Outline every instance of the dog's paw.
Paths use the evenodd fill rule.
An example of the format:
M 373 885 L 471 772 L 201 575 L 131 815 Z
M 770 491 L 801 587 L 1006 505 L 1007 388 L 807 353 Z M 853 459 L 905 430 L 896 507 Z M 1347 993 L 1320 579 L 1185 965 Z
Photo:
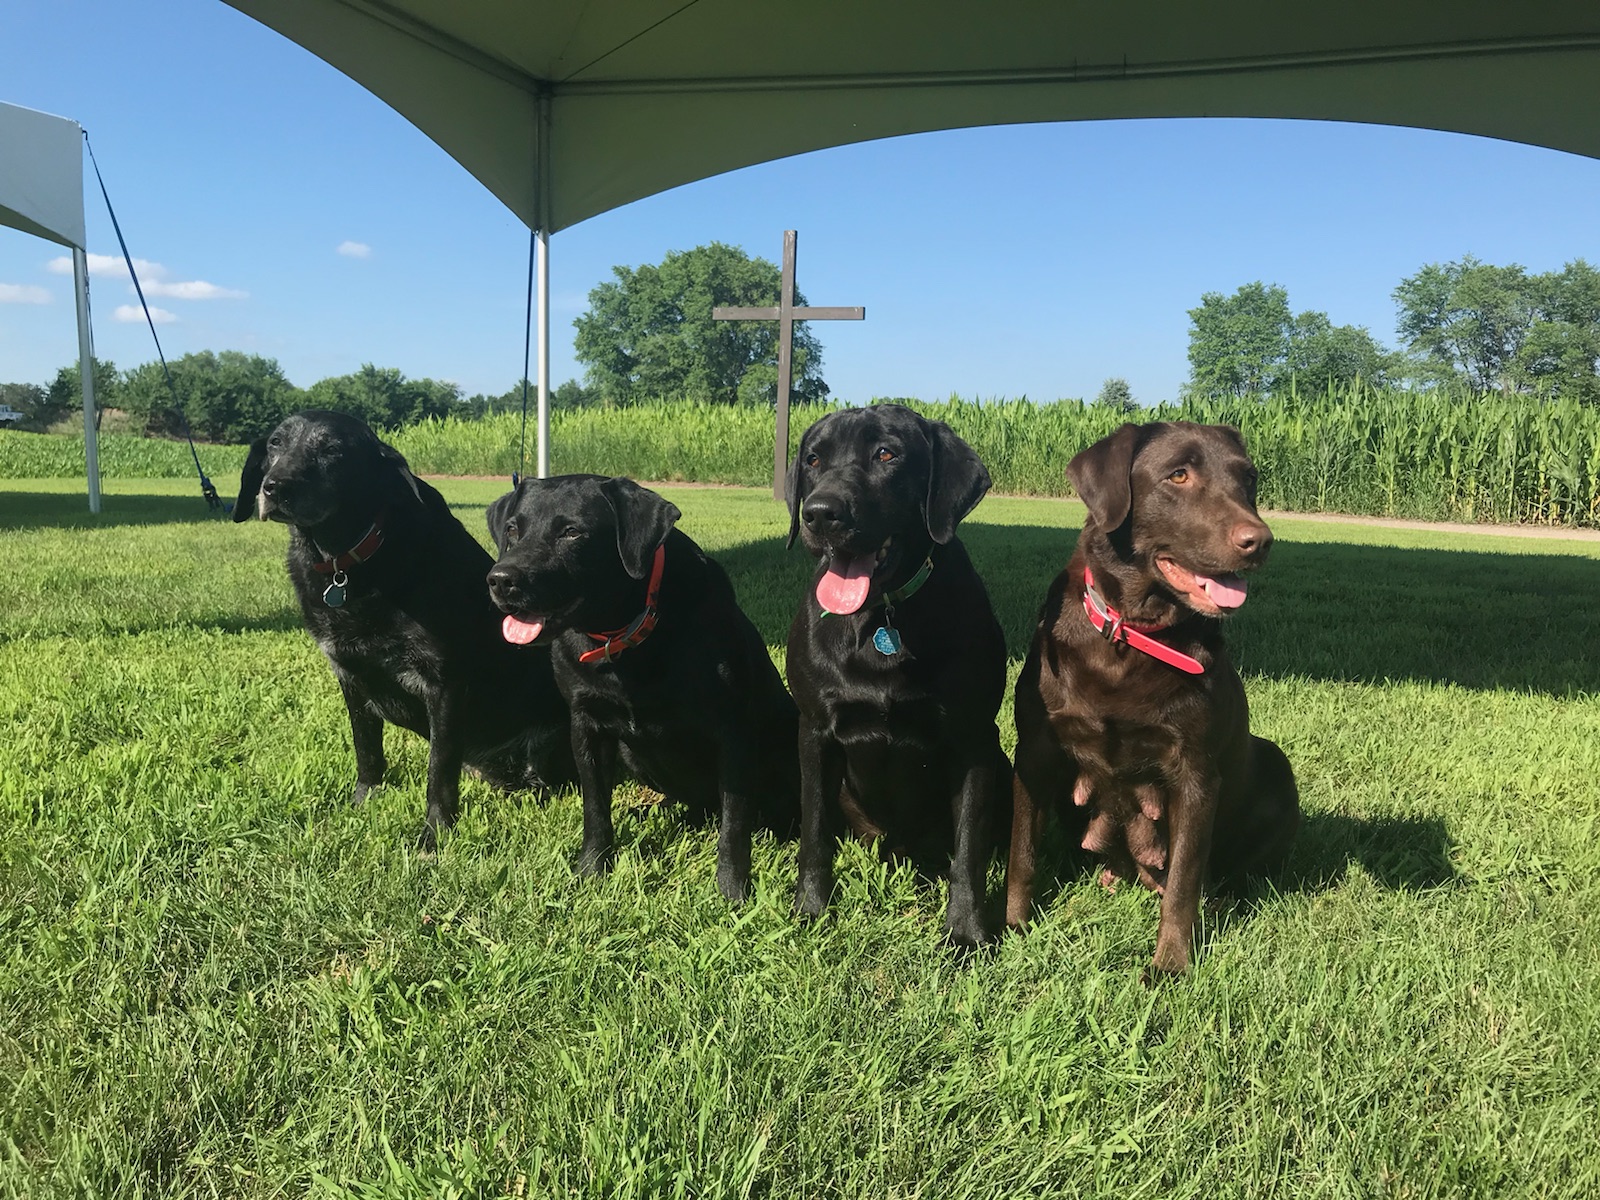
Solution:
M 434 824 L 425 821 L 416 839 L 416 849 L 420 856 L 431 858 L 436 855 L 438 846 L 438 833 Z
M 591 877 L 608 873 L 614 865 L 615 853 L 613 847 L 585 846 L 580 852 L 575 862 L 575 870 L 582 877 Z
M 718 888 L 723 897 L 732 904 L 738 905 L 747 901 L 750 891 L 750 884 L 748 871 L 741 872 L 734 868 L 720 865 L 717 872 Z
M 818 884 L 809 885 L 803 878 L 796 890 L 794 909 L 797 915 L 806 920 L 816 920 L 820 918 L 827 907 L 831 887 Z
M 947 914 L 944 929 L 944 941 L 964 961 L 977 950 L 995 941 L 995 935 L 988 927 L 981 914 L 975 913 Z
M 1155 986 L 1161 982 L 1180 978 L 1188 972 L 1190 964 L 1190 956 L 1186 949 L 1181 952 L 1165 951 L 1159 944 L 1154 958 L 1143 974 L 1142 981 L 1147 987 Z
M 374 790 L 381 786 L 381 783 L 370 783 L 358 781 L 352 793 L 350 802 L 352 806 L 360 806 Z

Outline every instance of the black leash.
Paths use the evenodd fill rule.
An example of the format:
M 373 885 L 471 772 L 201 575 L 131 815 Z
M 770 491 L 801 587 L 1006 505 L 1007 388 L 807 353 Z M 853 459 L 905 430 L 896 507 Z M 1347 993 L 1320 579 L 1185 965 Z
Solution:
M 147 303 L 96 159 L 89 140 L 88 131 L 83 130 L 84 140 L 133 284 L 147 320 L 173 403 L 173 408 L 179 416 L 200 481 L 202 494 L 211 510 L 223 510 L 224 506 L 213 483 L 206 475 L 201 465 L 183 407 L 180 401 Z
M 519 444 L 519 457 L 518 470 L 512 472 L 513 489 L 518 486 L 525 463 L 526 421 L 528 404 L 531 331 L 537 233 L 530 228 L 530 243 L 525 321 L 525 336 L 524 367 L 522 384 L 521 429 Z

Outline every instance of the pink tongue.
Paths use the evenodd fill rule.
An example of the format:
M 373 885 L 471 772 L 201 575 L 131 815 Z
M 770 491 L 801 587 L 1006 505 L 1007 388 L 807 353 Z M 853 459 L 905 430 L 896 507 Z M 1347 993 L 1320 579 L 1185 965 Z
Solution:
M 872 571 L 875 565 L 875 555 L 866 555 L 840 563 L 834 560 L 818 583 L 815 594 L 819 605 L 827 612 L 839 615 L 856 613 L 866 600 L 870 587 Z
M 514 644 L 525 645 L 534 641 L 541 634 L 544 624 L 543 618 L 527 622 L 513 615 L 509 614 L 504 617 L 502 625 L 503 636 L 506 641 Z
M 1246 600 L 1249 582 L 1241 575 L 1231 574 L 1217 577 L 1196 576 L 1203 584 L 1204 590 L 1209 598 L 1221 608 L 1230 609 L 1240 607 Z

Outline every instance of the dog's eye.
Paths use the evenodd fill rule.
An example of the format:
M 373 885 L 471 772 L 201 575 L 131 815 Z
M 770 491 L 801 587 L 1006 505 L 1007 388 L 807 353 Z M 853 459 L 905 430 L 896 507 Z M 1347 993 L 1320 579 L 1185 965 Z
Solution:
M 806 455 L 803 464 L 809 468 L 814 468 L 819 464 L 820 460 L 819 456 L 814 452 Z
M 581 531 L 575 526 L 569 525 L 561 532 L 561 537 L 565 539 L 575 539 L 581 536 Z
M 878 463 L 887 463 L 894 460 L 897 456 L 893 451 L 886 447 L 879 447 L 873 456 Z
M 281 436 L 274 434 L 268 439 L 267 446 L 275 448 L 281 445 L 282 440 Z
M 506 524 L 504 534 L 507 544 L 514 542 L 520 538 L 520 530 L 516 522 L 512 521 Z
M 1170 473 L 1167 477 L 1168 481 L 1178 484 L 1183 484 L 1187 482 L 1189 477 L 1189 472 L 1187 468 L 1180 467 Z

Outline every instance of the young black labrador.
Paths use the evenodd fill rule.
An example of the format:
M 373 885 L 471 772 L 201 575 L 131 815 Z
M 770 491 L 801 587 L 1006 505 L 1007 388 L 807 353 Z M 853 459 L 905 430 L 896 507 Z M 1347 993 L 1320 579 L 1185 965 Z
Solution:
M 493 560 L 459 522 L 435 488 L 413 476 L 403 457 L 356 418 L 332 412 L 308 411 L 291 416 L 249 450 L 233 519 L 240 523 L 254 514 L 290 525 L 287 564 L 307 629 L 330 662 L 348 708 L 357 765 L 356 804 L 384 779 L 383 722 L 388 720 L 429 740 L 427 811 L 420 843 L 429 850 L 458 814 L 460 773 L 464 764 L 503 790 L 558 788 L 575 782 L 567 709 L 557 690 L 547 655 L 523 656 L 505 644 L 484 577 Z
M 831 897 L 836 841 L 846 825 L 863 839 L 879 839 L 882 853 L 909 858 L 925 871 L 950 874 L 945 937 L 960 948 L 987 941 L 984 876 L 996 842 L 1010 769 L 995 726 L 1007 669 L 1004 638 L 983 585 L 954 531 L 989 488 L 991 479 L 975 452 L 946 426 L 898 405 L 881 405 L 832 413 L 805 432 L 789 476 L 790 546 L 797 535 L 820 562 L 812 591 L 795 617 L 788 640 L 788 678 L 800 711 L 801 839 L 796 909 L 807 916 L 819 915 Z
M 1163 894 L 1154 970 L 1181 974 L 1189 964 L 1202 881 L 1207 872 L 1231 877 L 1268 870 L 1283 860 L 1299 822 L 1297 791 L 1290 763 L 1275 743 L 1249 734 L 1246 695 L 1222 638 L 1222 618 L 1247 599 L 1246 573 L 1264 562 L 1273 539 L 1255 508 L 1256 470 L 1234 428 L 1180 422 L 1127 425 L 1075 456 L 1066 471 L 1089 512 L 1073 556 L 1050 589 L 1015 693 L 1017 744 L 1007 910 L 1010 925 L 1024 925 L 1031 907 L 1037 841 L 1045 813 L 1053 807 L 1083 848 L 1106 859 L 1103 883 L 1133 879 Z
M 717 881 L 723 895 L 736 903 L 748 894 L 752 827 L 759 822 L 782 834 L 791 833 L 799 804 L 795 708 L 757 630 L 740 608 L 726 574 L 675 524 L 681 512 L 661 496 L 625 478 L 574 475 L 526 481 L 491 505 L 486 518 L 502 556 L 487 576 L 508 644 L 549 644 L 557 683 L 572 712 L 572 741 L 583 792 L 584 836 L 578 867 L 585 875 L 608 869 L 615 853 L 611 803 L 620 760 L 636 777 L 701 818 L 720 816 Z

